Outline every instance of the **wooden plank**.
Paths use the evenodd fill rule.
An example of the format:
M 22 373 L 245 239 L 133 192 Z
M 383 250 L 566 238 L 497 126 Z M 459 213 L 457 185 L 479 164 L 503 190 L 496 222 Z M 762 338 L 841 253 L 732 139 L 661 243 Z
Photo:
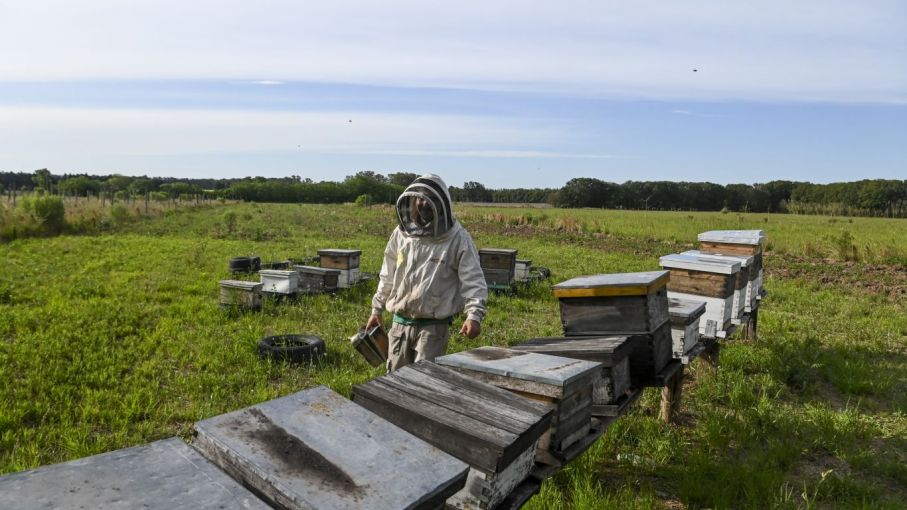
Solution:
M 517 250 L 509 249 L 494 249 L 487 248 L 478 250 L 481 269 L 500 270 L 506 270 L 512 275 L 515 269 Z
M 637 386 L 651 386 L 654 380 L 664 367 L 668 364 L 672 357 L 672 341 L 670 325 L 667 321 L 663 326 L 651 334 L 631 336 L 631 341 L 635 341 L 635 348 L 629 357 L 630 361 L 630 374 L 633 384 Z
M 713 274 L 681 269 L 671 269 L 671 280 L 668 285 L 668 290 L 674 292 L 678 292 L 718 298 L 726 298 L 732 296 L 736 279 L 735 275 L 725 275 Z
M 525 451 L 501 473 L 488 474 L 475 469 L 470 469 L 465 486 L 462 490 L 452 496 L 447 502 L 447 507 L 464 510 L 490 509 L 497 508 L 499 504 L 528 477 L 534 465 L 535 447 L 530 447 Z
M 529 339 L 518 345 L 510 347 L 515 350 L 593 361 L 601 363 L 605 367 L 611 367 L 627 357 L 633 349 L 633 345 L 628 336 L 571 336 L 567 337 L 544 337 Z
M 530 499 L 540 491 L 541 481 L 531 477 L 526 479 L 505 498 L 494 510 L 518 510 L 524 506 Z
M 664 387 L 674 375 L 678 371 L 682 369 L 682 363 L 678 360 L 673 360 L 668 364 L 664 368 L 656 377 L 653 386 L 658 387 Z
M 661 402 L 660 417 L 664 423 L 672 423 L 676 414 L 679 410 L 682 396 L 682 385 L 684 373 L 684 365 L 681 364 L 679 368 L 665 381 L 665 385 L 661 389 Z
M 436 364 L 456 369 L 471 375 L 482 373 L 488 376 L 485 380 L 499 387 L 551 396 L 559 398 L 564 398 L 583 386 L 590 386 L 597 372 L 602 366 L 598 363 L 490 346 L 485 346 L 440 357 L 435 360 Z
M 592 405 L 592 415 L 599 417 L 616 417 L 623 416 L 638 400 L 641 395 L 644 388 L 640 387 L 630 390 L 619 398 L 616 403 L 605 405 Z
M 0 508 L 23 510 L 78 508 L 92 509 L 175 508 L 218 508 L 228 510 L 265 510 L 272 508 L 208 461 L 178 438 L 170 438 L 145 445 L 128 448 L 0 477 Z
M 280 509 L 436 508 L 464 485 L 468 469 L 464 463 L 407 433 L 323 386 L 303 391 L 241 410 L 204 420 L 196 424 L 194 446 L 206 457 L 242 483 L 252 488 L 272 505 Z M 404 472 L 409 475 L 394 481 L 394 491 L 386 490 L 387 472 Z

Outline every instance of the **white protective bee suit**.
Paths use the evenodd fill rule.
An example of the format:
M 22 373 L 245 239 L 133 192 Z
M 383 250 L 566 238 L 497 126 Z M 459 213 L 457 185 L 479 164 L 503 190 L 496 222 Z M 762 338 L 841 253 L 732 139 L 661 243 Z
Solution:
M 487 288 L 476 248 L 469 234 L 454 217 L 448 187 L 438 175 L 426 174 L 416 179 L 397 199 L 398 225 L 391 235 L 386 247 L 377 290 L 372 301 L 372 316 L 379 316 L 385 308 L 394 314 L 394 322 L 388 334 L 389 346 L 387 369 L 391 371 L 413 362 L 425 359 L 430 361 L 446 352 L 449 336 L 449 326 L 454 316 L 466 310 L 466 319 L 480 323 L 486 314 Z

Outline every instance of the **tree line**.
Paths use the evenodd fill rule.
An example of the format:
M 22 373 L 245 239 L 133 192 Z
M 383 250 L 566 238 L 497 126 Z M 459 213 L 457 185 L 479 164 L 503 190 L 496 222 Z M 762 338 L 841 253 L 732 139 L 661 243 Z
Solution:
M 907 217 L 907 181 L 878 179 L 826 184 L 780 180 L 765 183 L 721 185 L 705 182 L 629 181 L 620 184 L 593 178 L 574 178 L 560 188 L 521 188 L 491 189 L 474 180 L 449 189 L 456 202 L 515 203 L 546 203 L 557 207 L 655 210 L 766 212 L 868 216 Z M 340 181 L 316 181 L 296 175 L 280 178 L 249 177 L 238 179 L 181 179 L 140 176 L 71 174 L 54 175 L 45 168 L 31 173 L 0 172 L 0 192 L 39 190 L 66 196 L 134 196 L 152 193 L 167 196 L 201 195 L 249 201 L 299 203 L 393 203 L 406 186 L 417 177 L 416 173 L 402 172 L 385 175 L 371 171 L 361 171 Z

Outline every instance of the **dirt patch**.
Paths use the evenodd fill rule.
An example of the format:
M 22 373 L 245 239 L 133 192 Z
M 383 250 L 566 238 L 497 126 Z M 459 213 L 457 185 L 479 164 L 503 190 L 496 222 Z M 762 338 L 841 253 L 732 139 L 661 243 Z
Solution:
M 807 259 L 788 254 L 766 254 L 767 259 L 771 255 L 772 261 L 766 261 L 765 270 L 768 277 L 786 279 L 800 278 L 826 285 L 846 287 L 867 294 L 885 295 L 891 300 L 899 300 L 907 297 L 907 267 L 896 265 L 865 264 L 851 261 L 839 261 L 831 259 Z
M 265 450 L 282 464 L 288 474 L 317 480 L 321 487 L 332 490 L 340 494 L 352 496 L 357 499 L 363 494 L 363 488 L 357 485 L 350 476 L 337 466 L 329 461 L 298 438 L 290 434 L 283 428 L 275 424 L 271 419 L 258 409 L 252 408 L 245 412 L 259 425 L 245 432 L 247 438 L 263 446 Z

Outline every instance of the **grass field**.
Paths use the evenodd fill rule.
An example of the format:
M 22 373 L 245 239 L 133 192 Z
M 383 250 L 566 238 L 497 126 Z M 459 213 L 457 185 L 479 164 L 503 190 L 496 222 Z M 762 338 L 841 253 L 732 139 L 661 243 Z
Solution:
M 767 230 L 766 286 L 770 294 L 762 305 L 757 342 L 733 340 L 726 344 L 717 376 L 695 362 L 688 377 L 678 424 L 664 425 L 657 418 L 658 392 L 649 389 L 633 412 L 617 421 L 590 450 L 545 484 L 528 508 L 906 508 L 907 493 L 907 220 L 745 214 L 638 212 L 473 208 L 458 211 L 479 247 L 517 248 L 521 257 L 552 269 L 553 283 L 576 275 L 658 269 L 658 256 L 694 247 L 697 232 L 716 229 L 759 228 Z M 377 273 L 386 239 L 395 223 L 388 207 L 240 204 L 175 211 L 157 218 L 134 218 L 96 235 L 20 239 L 0 246 L 0 395 L 0 473 L 13 472 L 178 435 L 188 439 L 193 422 L 322 383 L 348 396 L 353 385 L 381 374 L 352 352 L 347 340 L 367 318 L 374 281 L 346 293 L 304 298 L 296 304 L 266 303 L 262 313 L 230 314 L 217 307 L 217 281 L 228 277 L 227 260 L 233 256 L 255 254 L 265 261 L 312 255 L 320 248 L 363 249 L 363 271 Z M 452 340 L 451 351 L 487 344 L 510 345 L 529 337 L 560 334 L 557 303 L 545 282 L 525 289 L 516 297 L 492 296 L 481 338 Z M 326 339 L 328 358 L 321 364 L 297 366 L 261 361 L 254 349 L 259 338 L 276 333 L 310 333 Z

